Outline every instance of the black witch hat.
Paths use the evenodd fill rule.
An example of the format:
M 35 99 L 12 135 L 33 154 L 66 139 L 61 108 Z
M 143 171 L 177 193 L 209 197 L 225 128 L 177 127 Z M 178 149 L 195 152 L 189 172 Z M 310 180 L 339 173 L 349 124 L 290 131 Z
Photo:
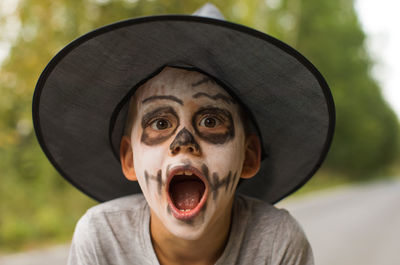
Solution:
M 295 191 L 311 178 L 323 162 L 332 141 L 335 119 L 334 104 L 328 85 L 317 69 L 297 51 L 286 44 L 268 35 L 247 27 L 226 21 L 214 6 L 208 4 L 193 15 L 171 15 L 140 17 L 111 24 L 88 33 L 69 44 L 52 59 L 39 78 L 33 98 L 33 114 L 34 126 L 38 140 L 48 158 L 62 176 L 79 189 L 98 201 L 104 201 L 130 194 L 141 192 L 138 183 L 128 181 L 123 175 L 117 154 L 122 135 L 127 111 L 128 100 L 137 87 L 168 65 L 201 71 L 216 80 L 247 109 L 261 140 L 263 152 L 261 168 L 256 176 L 241 183 L 238 192 L 273 203 Z

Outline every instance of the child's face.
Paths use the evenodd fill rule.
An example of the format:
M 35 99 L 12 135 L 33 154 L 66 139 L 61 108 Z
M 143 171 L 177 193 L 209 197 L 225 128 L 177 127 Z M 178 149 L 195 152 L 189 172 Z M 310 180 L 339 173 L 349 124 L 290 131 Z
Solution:
M 167 67 L 159 74 L 147 82 L 136 91 L 131 105 L 134 109 L 132 116 L 134 120 L 130 137 L 133 156 L 133 164 L 135 173 L 148 204 L 167 229 L 176 236 L 187 239 L 197 239 L 206 228 L 219 220 L 231 205 L 233 195 L 242 172 L 245 148 L 245 136 L 242 123 L 239 114 L 239 106 L 229 95 L 226 91 L 210 79 L 198 72 Z

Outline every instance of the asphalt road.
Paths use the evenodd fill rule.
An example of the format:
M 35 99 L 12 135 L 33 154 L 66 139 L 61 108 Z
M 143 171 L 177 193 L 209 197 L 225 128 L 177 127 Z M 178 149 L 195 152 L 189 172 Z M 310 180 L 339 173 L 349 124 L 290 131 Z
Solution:
M 45 249 L 35 250 L 27 252 L 9 255 L 4 256 L 0 257 L 0 265 L 59 265 L 66 264 L 67 262 L 69 247 L 69 245 L 61 245 Z
M 299 222 L 303 228 L 313 248 L 315 259 L 317 265 L 400 265 L 400 180 L 398 181 L 388 181 L 344 188 L 337 188 L 332 190 L 310 194 L 305 197 L 286 200 L 279 203 L 276 207 L 288 209 Z M 0 258 L 0 265 L 32 265 L 55 264 L 66 264 L 68 253 L 68 244 L 51 248 L 4 256 Z
M 312 246 L 316 264 L 327 265 L 400 265 L 400 181 L 388 181 L 344 188 L 322 193 L 316 193 L 296 201 L 289 200 L 278 204 L 277 207 L 283 207 L 289 210 L 301 224 Z

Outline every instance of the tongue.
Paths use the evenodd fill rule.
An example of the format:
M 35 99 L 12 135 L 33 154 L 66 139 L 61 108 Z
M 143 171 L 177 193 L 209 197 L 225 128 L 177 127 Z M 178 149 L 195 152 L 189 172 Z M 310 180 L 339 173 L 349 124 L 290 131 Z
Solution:
M 171 187 L 171 196 L 176 207 L 181 210 L 190 210 L 196 207 L 200 200 L 203 190 L 203 183 L 199 181 L 195 180 L 189 180 L 176 183 Z

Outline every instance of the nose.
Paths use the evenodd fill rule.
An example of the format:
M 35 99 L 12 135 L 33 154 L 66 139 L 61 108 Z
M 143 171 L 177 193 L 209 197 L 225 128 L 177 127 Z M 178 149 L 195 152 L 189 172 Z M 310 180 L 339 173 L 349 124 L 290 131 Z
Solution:
M 174 140 L 171 144 L 170 147 L 170 152 L 172 155 L 176 155 L 180 152 L 186 152 L 190 153 L 194 155 L 200 155 L 200 147 L 196 141 L 195 140 L 192 134 L 185 128 L 183 128 L 176 136 Z

